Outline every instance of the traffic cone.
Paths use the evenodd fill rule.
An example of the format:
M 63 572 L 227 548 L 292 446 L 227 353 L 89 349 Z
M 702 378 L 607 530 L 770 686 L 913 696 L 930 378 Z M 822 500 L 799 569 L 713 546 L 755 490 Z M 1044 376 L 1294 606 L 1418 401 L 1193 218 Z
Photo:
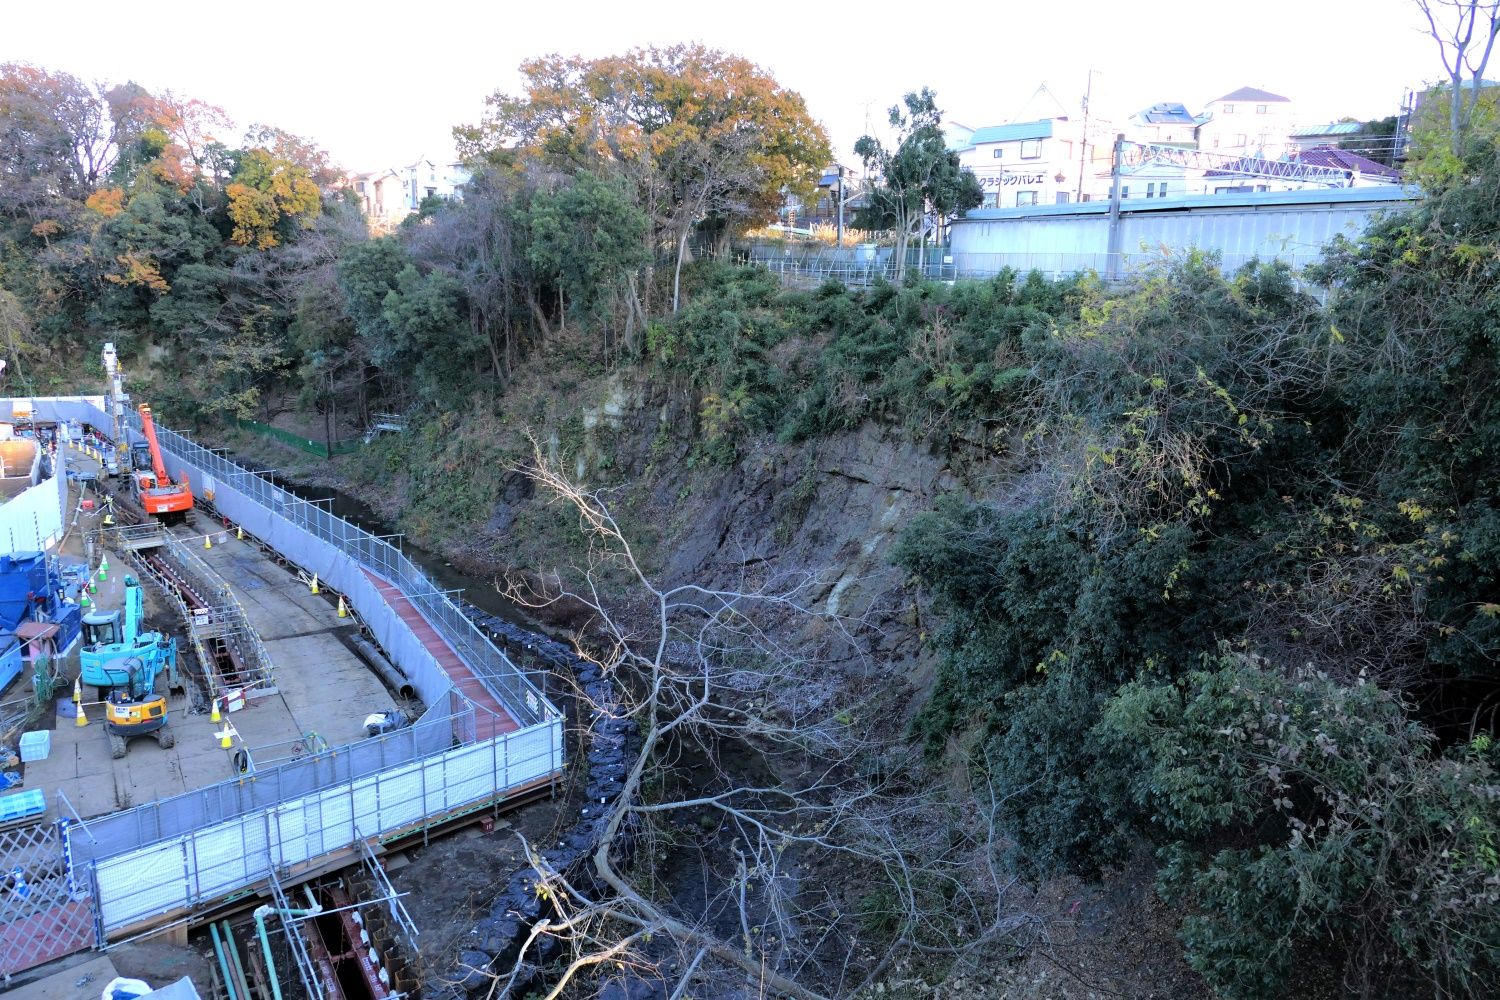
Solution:
M 85 712 L 84 707 L 81 702 L 78 706 L 75 721 L 75 726 L 80 728 L 88 725 L 88 721 Z
M 210 535 L 205 535 L 204 538 L 203 548 L 207 550 L 212 548 L 212 543 Z
M 81 677 L 79 678 L 75 678 L 75 682 L 73 690 L 72 699 L 75 705 L 81 704 Z
M 344 618 L 348 617 L 348 610 L 343 596 L 340 594 L 338 602 L 337 614 L 339 618 Z
M 219 723 L 222 718 L 219 706 L 219 699 L 215 698 L 211 702 L 212 707 L 211 712 L 210 721 L 214 723 Z
M 80 591 L 80 607 L 86 609 L 90 607 L 91 602 L 88 594 L 86 590 Z
M 219 746 L 223 749 L 232 749 L 232 728 L 226 725 L 223 729 L 216 734 L 220 740 Z
M 318 583 L 318 575 L 315 573 L 311 580 L 310 591 L 312 595 L 318 595 L 320 591 Z
M 98 574 L 98 578 L 101 582 L 107 579 L 109 568 L 107 557 L 101 558 Z
M 98 582 L 91 579 L 88 586 L 89 593 L 93 594 L 97 594 Z
M 244 536 L 243 530 L 241 526 L 236 526 L 236 540 L 243 540 Z

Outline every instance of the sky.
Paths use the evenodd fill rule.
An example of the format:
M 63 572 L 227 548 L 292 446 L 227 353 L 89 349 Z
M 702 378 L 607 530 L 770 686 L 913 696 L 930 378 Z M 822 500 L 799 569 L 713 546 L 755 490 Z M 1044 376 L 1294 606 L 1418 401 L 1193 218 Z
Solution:
M 1180 101 L 1192 109 L 1244 85 L 1290 97 L 1303 124 L 1396 113 L 1405 88 L 1441 76 L 1438 53 L 1412 0 L 1271 0 L 1227 5 L 1194 0 L 1074 0 L 1054 6 L 1039 0 L 951 0 L 931 5 L 872 0 L 856 3 L 570 0 L 560 3 L 413 3 L 263 0 L 254 4 L 214 5 L 166 0 L 147 6 L 77 0 L 63 6 L 9 0 L 0 29 L 0 62 L 23 61 L 110 84 L 133 80 L 155 93 L 167 89 L 223 107 L 241 127 L 264 122 L 313 139 L 348 169 L 365 170 L 451 155 L 451 126 L 480 119 L 486 94 L 519 90 L 518 65 L 529 56 L 552 53 L 598 57 L 638 46 L 698 42 L 750 58 L 803 98 L 829 132 L 836 158 L 853 163 L 852 144 L 870 126 L 883 130 L 886 109 L 907 91 L 931 86 L 948 117 L 972 127 L 1076 113 L 1093 69 L 1092 113 L 1122 121 L 1130 112 L 1161 101 Z

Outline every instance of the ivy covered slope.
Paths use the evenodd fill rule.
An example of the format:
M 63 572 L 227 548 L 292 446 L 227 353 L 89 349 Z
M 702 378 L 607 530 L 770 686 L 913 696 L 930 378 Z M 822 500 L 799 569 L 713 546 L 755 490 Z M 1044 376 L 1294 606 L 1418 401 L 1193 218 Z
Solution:
M 896 555 L 942 611 L 940 675 L 916 729 L 936 753 L 953 737 L 1011 793 L 1002 804 L 1019 866 L 1093 873 L 1144 841 L 1160 851 L 1160 891 L 1180 909 L 1188 961 L 1225 997 L 1282 996 L 1295 970 L 1336 963 L 1344 984 L 1362 995 L 1489 996 L 1500 986 L 1500 758 L 1492 738 L 1500 709 L 1500 511 L 1500 370 L 1500 175 L 1487 151 L 1458 182 L 1354 243 L 1339 242 L 1312 276 L 1329 295 L 1324 308 L 1274 265 L 1225 276 L 1196 258 L 1020 338 L 1011 472 L 999 490 L 948 497 L 909 528 Z

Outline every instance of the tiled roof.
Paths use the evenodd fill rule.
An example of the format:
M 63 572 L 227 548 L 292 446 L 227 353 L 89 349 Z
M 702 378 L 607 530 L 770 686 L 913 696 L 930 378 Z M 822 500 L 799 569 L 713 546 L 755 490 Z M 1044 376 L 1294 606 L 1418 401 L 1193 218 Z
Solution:
M 1242 87 L 1217 99 L 1217 102 L 1290 102 L 1290 99 L 1254 87 Z
M 1053 124 L 1051 118 L 1043 120 L 980 128 L 973 132 L 968 141 L 968 146 L 976 146 L 981 144 L 1044 138 L 1053 136 Z
M 1136 113 L 1135 117 L 1146 123 L 1153 124 L 1178 124 L 1191 125 L 1195 124 L 1195 120 L 1183 104 L 1174 102 L 1162 102 Z
M 1338 122 L 1326 124 L 1304 126 L 1292 129 L 1289 134 L 1292 137 L 1312 137 L 1338 135 L 1349 135 L 1361 133 L 1363 126 L 1360 122 Z
M 1293 159 L 1298 162 L 1318 166 L 1325 166 L 1353 170 L 1367 176 L 1378 176 L 1394 180 L 1399 178 L 1399 172 L 1390 167 L 1351 151 L 1326 146 L 1306 150 L 1294 155 Z

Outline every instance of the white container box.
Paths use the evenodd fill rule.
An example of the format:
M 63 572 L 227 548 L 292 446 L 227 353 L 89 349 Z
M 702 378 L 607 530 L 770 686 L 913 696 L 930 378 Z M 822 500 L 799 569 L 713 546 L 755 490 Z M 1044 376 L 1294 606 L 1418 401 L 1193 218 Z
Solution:
M 23 733 L 20 740 L 19 755 L 22 762 L 40 761 L 46 759 L 50 752 L 50 730 L 43 730 Z

